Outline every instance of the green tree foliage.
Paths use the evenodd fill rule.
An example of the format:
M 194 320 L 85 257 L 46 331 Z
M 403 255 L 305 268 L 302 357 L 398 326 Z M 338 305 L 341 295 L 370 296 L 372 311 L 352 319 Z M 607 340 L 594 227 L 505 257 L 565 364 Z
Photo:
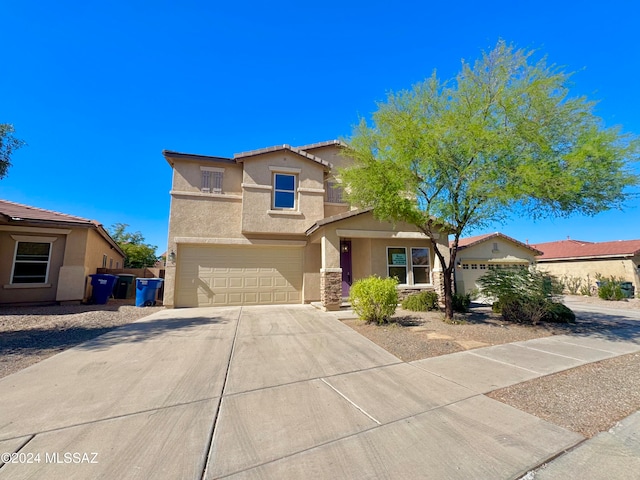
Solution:
M 350 295 L 349 300 L 354 311 L 360 319 L 381 324 L 388 322 L 395 312 L 398 304 L 397 279 L 393 278 L 387 278 L 383 279 L 376 276 L 371 276 L 354 282 L 350 289 Z
M 110 234 L 124 252 L 126 256 L 124 264 L 125 268 L 137 268 L 152 267 L 158 259 L 155 252 L 157 247 L 145 243 L 143 235 L 139 232 L 132 233 L 126 232 L 127 224 L 117 223 L 110 228 Z
M 493 50 L 486 52 L 473 64 L 463 61 L 460 73 L 451 81 L 442 82 L 435 74 L 410 90 L 390 94 L 373 115 L 371 127 L 363 118 L 355 130 L 344 153 L 355 160 L 353 166 L 340 171 L 349 201 L 357 206 L 374 208 L 374 214 L 381 220 L 407 222 L 416 226 L 435 243 L 441 230 L 454 235 L 449 252 L 435 251 L 444 268 L 445 314 L 452 319 L 452 279 L 459 239 L 463 232 L 485 227 L 515 212 L 537 217 L 570 215 L 576 213 L 593 215 L 605 210 L 622 206 L 628 193 L 627 188 L 638 183 L 638 178 L 631 169 L 631 162 L 637 161 L 640 149 L 637 138 L 624 134 L 617 128 L 605 128 L 593 111 L 594 103 L 584 98 L 569 98 L 568 84 L 570 75 L 542 60 L 533 62 L 533 52 L 520 51 L 500 40 Z
M 14 151 L 23 146 L 25 142 L 19 139 L 14 136 L 14 129 L 12 125 L 8 124 L 0 124 L 0 179 L 4 178 L 7 174 L 8 169 L 11 165 L 11 157 Z

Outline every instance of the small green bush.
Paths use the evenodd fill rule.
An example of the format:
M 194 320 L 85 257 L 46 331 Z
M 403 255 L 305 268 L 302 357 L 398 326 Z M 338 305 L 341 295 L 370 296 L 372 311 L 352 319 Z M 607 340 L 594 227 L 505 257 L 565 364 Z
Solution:
M 467 294 L 455 293 L 452 297 L 453 309 L 455 312 L 464 313 L 468 312 L 471 302 L 471 294 Z
M 430 311 L 439 309 L 438 300 L 438 294 L 434 291 L 427 291 L 413 294 L 405 298 L 402 302 L 402 308 L 406 310 L 417 311 Z
M 396 278 L 387 278 L 383 279 L 376 276 L 372 276 L 357 281 L 351 286 L 349 300 L 354 311 L 360 319 L 370 322 L 374 322 L 382 324 L 388 321 L 390 317 L 394 314 L 397 307 L 398 297 L 396 286 L 398 282 Z
M 619 301 L 626 297 L 623 292 L 621 286 L 622 280 L 613 276 L 606 278 L 608 277 L 597 276 L 598 282 L 598 294 L 599 298 L 606 300 Z
M 546 302 L 538 298 L 527 298 L 520 296 L 511 296 L 501 299 L 501 313 L 504 320 L 515 323 L 526 323 L 536 325 L 543 319 L 547 311 Z

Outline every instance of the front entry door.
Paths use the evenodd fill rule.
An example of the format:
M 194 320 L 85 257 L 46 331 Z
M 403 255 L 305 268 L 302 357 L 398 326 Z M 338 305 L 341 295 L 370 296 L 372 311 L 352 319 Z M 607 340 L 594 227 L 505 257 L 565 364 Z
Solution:
M 342 296 L 345 297 L 349 296 L 350 287 L 352 283 L 352 268 L 351 245 L 351 241 L 347 240 L 340 240 L 340 266 L 342 270 Z

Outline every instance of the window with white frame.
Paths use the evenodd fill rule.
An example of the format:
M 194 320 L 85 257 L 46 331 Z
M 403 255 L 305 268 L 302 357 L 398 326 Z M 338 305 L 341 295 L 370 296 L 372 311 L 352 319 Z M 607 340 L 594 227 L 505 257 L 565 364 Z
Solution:
M 222 188 L 223 184 L 223 174 L 224 170 L 223 168 L 209 167 L 201 167 L 201 192 L 206 193 L 222 194 L 223 192 Z
M 400 284 L 407 284 L 407 256 L 405 247 L 387 247 L 388 276 L 397 278 Z
M 429 248 L 420 247 L 411 248 L 411 258 L 413 278 L 413 284 L 431 284 L 430 275 L 430 253 Z
M 410 247 L 411 258 L 407 257 L 407 247 L 387 247 L 387 262 L 388 276 L 397 278 L 400 284 L 410 285 L 431 284 L 431 267 L 430 252 L 429 248 L 421 247 Z
M 17 241 L 12 272 L 11 284 L 47 284 L 51 256 L 52 244 L 53 241 Z
M 107 255 L 105 254 L 103 254 L 102 263 L 102 268 L 106 268 L 107 264 Z
M 296 209 L 296 187 L 297 179 L 296 175 L 287 173 L 274 173 L 273 180 L 274 184 L 273 195 L 273 209 Z

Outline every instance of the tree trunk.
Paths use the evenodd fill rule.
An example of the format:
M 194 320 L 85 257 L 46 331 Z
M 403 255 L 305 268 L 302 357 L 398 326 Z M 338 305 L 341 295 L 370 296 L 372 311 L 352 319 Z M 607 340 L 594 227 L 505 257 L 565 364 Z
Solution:
M 444 300 L 445 308 L 445 318 L 450 321 L 453 320 L 454 311 L 453 308 L 453 292 L 452 269 L 452 264 L 451 264 L 445 268 L 444 267 L 443 274 Z

